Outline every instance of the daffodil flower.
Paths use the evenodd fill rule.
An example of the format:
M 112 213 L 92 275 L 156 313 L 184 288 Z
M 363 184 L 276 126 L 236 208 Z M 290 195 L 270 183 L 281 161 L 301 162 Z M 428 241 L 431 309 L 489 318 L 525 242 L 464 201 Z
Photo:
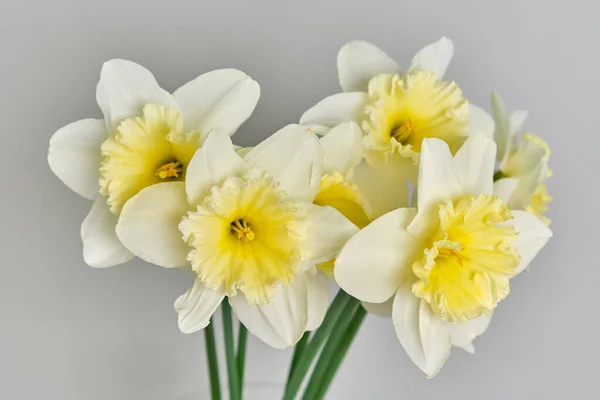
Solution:
M 357 41 L 348 43 L 339 52 L 337 62 L 339 81 L 344 92 L 327 97 L 303 114 L 299 122 L 324 135 L 332 127 L 345 122 L 354 121 L 362 128 L 365 153 L 367 164 L 359 166 L 358 179 L 369 185 L 367 192 L 373 193 L 395 192 L 372 203 L 373 212 L 378 216 L 399 207 L 405 207 L 409 204 L 408 181 L 416 183 L 417 167 L 423 138 L 439 138 L 448 143 L 454 153 L 458 150 L 468 135 L 476 133 L 492 136 L 493 130 L 493 120 L 485 111 L 467 102 L 456 83 L 442 80 L 453 54 L 453 44 L 448 38 L 442 39 L 425 47 L 415 55 L 409 68 L 404 70 L 379 48 L 367 42 Z
M 394 191 L 387 191 L 383 193 L 373 193 L 368 191 L 369 187 L 363 174 L 366 169 L 360 168 L 364 153 L 363 137 L 359 126 L 353 122 L 347 122 L 333 128 L 324 136 L 320 138 L 323 151 L 323 170 L 319 190 L 313 202 L 318 205 L 333 207 L 341 213 L 359 228 L 362 229 L 375 219 L 371 205 L 373 203 L 378 204 L 383 196 L 395 195 Z M 362 302 L 363 306 L 368 312 L 380 316 L 391 317 L 391 301 L 384 304 Z M 334 258 L 326 262 L 318 264 L 318 269 L 328 277 L 334 279 Z
M 548 195 L 545 180 L 552 175 L 548 165 L 550 150 L 546 142 L 537 136 L 530 133 L 523 134 L 519 142 L 518 133 L 522 128 L 528 113 L 524 110 L 518 110 L 508 114 L 505 104 L 497 93 L 492 93 L 492 107 L 495 124 L 494 138 L 498 147 L 497 157 L 499 165 L 499 169 L 496 175 L 498 179 L 496 184 L 500 187 L 513 191 L 508 203 L 509 208 L 528 211 L 540 218 L 545 224 L 550 224 L 550 219 L 544 215 L 548 208 L 547 203 L 553 199 Z
M 336 260 L 334 272 L 335 278 L 340 287 L 358 299 L 373 303 L 384 303 L 393 297 L 392 312 L 393 322 L 401 344 L 415 364 L 429 376 L 437 374 L 448 356 L 452 345 L 473 351 L 471 340 L 486 329 L 492 312 L 496 306 L 509 292 L 509 280 L 524 269 L 552 235 L 548 227 L 527 211 L 510 210 L 505 203 L 508 198 L 495 196 L 493 179 L 496 147 L 492 139 L 477 135 L 469 138 L 453 158 L 449 145 L 438 139 L 423 140 L 419 172 L 418 199 L 417 208 L 401 208 L 390 212 L 374 221 L 349 240 Z
M 257 103 L 260 92 L 258 84 L 241 71 L 233 69 L 216 70 L 200 76 L 179 88 L 171 95 L 160 87 L 151 73 L 138 64 L 123 60 L 110 60 L 103 65 L 96 93 L 98 104 L 104 115 L 104 119 L 85 119 L 70 124 L 58 130 L 50 141 L 48 160 L 51 169 L 67 186 L 80 195 L 94 201 L 91 211 L 85 219 L 81 228 L 84 261 L 92 267 L 110 267 L 127 261 L 134 256 L 118 240 L 115 231 L 118 216 L 126 201 L 144 188 L 160 182 L 183 181 L 188 164 L 211 130 L 218 129 L 230 135 L 250 116 Z
M 299 340 L 305 330 L 312 330 L 320 325 L 329 304 L 328 281 L 323 275 L 315 273 L 315 265 L 335 257 L 347 239 L 359 229 L 333 208 L 318 206 L 312 203 L 319 189 L 323 159 L 321 146 L 316 136 L 304 127 L 290 124 L 250 150 L 242 158 L 235 150 L 228 135 L 218 131 L 210 134 L 203 147 L 198 150 L 190 162 L 184 182 L 165 182 L 145 188 L 127 202 L 122 210 L 117 227 L 118 237 L 133 254 L 149 262 L 168 268 L 191 266 L 195 276 L 193 286 L 175 302 L 181 332 L 190 333 L 205 328 L 218 305 L 226 297 L 240 321 L 257 337 L 273 347 L 282 348 L 291 346 Z

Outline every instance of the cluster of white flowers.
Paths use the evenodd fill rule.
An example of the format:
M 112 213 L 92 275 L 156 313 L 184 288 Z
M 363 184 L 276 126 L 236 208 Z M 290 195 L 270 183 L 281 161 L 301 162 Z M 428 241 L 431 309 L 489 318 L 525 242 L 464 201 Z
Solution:
M 108 267 L 124 263 L 135 256 L 162 267 L 188 269 L 195 277 L 190 289 L 174 301 L 181 332 L 189 333 L 204 329 L 225 297 L 236 315 L 252 334 L 277 349 L 293 346 L 306 331 L 320 327 L 329 306 L 329 282 L 334 282 L 372 313 L 390 317 L 401 344 L 415 364 L 430 377 L 439 371 L 454 345 L 473 352 L 472 340 L 487 328 L 496 305 L 509 294 L 510 279 L 525 269 L 551 236 L 546 212 L 549 147 L 532 133 L 519 136 L 526 114 L 523 110 L 509 114 L 497 93 L 492 95 L 491 115 L 467 101 L 456 82 L 442 80 L 453 53 L 452 41 L 443 38 L 418 52 L 406 70 L 373 44 L 352 41 L 340 50 L 337 62 L 342 93 L 325 98 L 302 115 L 298 124 L 287 125 L 253 148 L 236 147 L 230 138 L 252 113 L 260 96 L 259 84 L 237 69 L 223 69 L 205 73 L 170 94 L 160 87 L 150 72 L 131 61 L 111 60 L 103 65 L 96 97 L 105 119 L 83 119 L 59 129 L 51 139 L 48 158 L 51 169 L 71 190 L 95 202 L 81 227 L 84 261 L 92 267 Z

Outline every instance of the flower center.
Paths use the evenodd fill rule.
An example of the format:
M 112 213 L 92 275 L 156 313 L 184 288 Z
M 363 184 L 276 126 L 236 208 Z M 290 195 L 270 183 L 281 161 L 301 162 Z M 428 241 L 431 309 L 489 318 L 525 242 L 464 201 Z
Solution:
M 229 296 L 235 296 L 240 289 L 251 304 L 267 304 L 280 285 L 289 285 L 296 275 L 300 261 L 300 245 L 305 236 L 303 220 L 305 215 L 299 206 L 290 202 L 286 194 L 280 190 L 273 179 L 260 171 L 252 170 L 242 177 L 230 177 L 221 185 L 212 189 L 211 196 L 208 197 L 182 220 L 179 227 L 184 239 L 192 249 L 188 255 L 192 268 L 206 286 L 218 290 L 222 290 Z
M 396 126 L 391 129 L 391 135 L 399 144 L 408 143 L 411 135 L 415 132 L 415 128 L 411 120 L 407 120 L 407 121 Z
M 255 235 L 250 226 L 245 219 L 237 219 L 231 223 L 231 232 L 236 235 L 238 239 L 242 239 L 246 241 L 251 241 L 254 239 Z
M 405 75 L 391 74 L 380 74 L 371 79 L 368 90 L 369 100 L 365 110 L 367 118 L 363 123 L 363 129 L 366 133 L 365 146 L 370 151 L 387 153 L 398 151 L 401 155 L 418 160 L 423 138 L 439 138 L 446 141 L 453 150 L 457 150 L 467 134 L 468 124 L 468 103 L 462 96 L 462 92 L 456 83 L 439 81 L 434 73 L 425 71 L 415 70 Z
M 181 173 L 182 175 L 183 167 L 181 162 L 177 161 L 173 161 L 165 164 L 156 170 L 156 174 L 159 178 L 163 179 L 174 178 L 178 178 Z
M 196 132 L 183 133 L 183 124 L 179 111 L 165 107 L 159 104 L 148 104 L 143 107 L 142 117 L 134 117 L 123 120 L 117 128 L 117 132 L 110 136 L 101 146 L 101 152 L 103 159 L 100 169 L 100 193 L 105 196 L 112 212 L 118 214 L 126 201 L 146 187 L 167 180 L 183 180 L 185 176 L 185 170 L 194 153 L 201 145 L 200 134 Z
M 412 286 L 413 293 L 429 303 L 436 314 L 443 320 L 449 322 L 459 322 L 473 319 L 491 311 L 509 293 L 509 278 L 514 274 L 520 259 L 517 251 L 512 245 L 517 236 L 514 227 L 508 222 L 513 219 L 510 211 L 501 200 L 493 196 L 481 195 L 449 201 L 439 207 L 440 226 L 437 233 L 431 239 L 431 246 L 425 250 L 422 258 L 413 264 L 413 271 L 419 280 Z

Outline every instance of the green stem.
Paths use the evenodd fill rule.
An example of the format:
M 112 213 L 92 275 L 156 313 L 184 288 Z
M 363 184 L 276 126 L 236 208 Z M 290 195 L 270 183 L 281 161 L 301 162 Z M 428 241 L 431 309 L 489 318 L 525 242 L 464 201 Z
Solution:
M 360 306 L 359 300 L 354 299 L 349 300 L 326 342 L 322 351 L 314 368 L 304 393 L 303 400 L 312 400 L 316 399 L 319 393 L 326 373 L 330 365 L 338 355 L 336 353 L 340 344 L 344 338 L 351 323 L 354 315 Z
M 229 386 L 230 400 L 240 400 L 240 388 L 237 365 L 234 347 L 234 340 L 232 318 L 232 312 L 231 307 L 227 301 L 222 302 L 223 330 L 224 328 L 225 350 L 227 363 Z
M 212 318 L 208 326 L 204 329 L 206 350 L 207 354 L 207 360 L 209 372 L 211 395 L 212 400 L 221 400 L 220 387 L 220 383 L 218 363 L 218 358 L 216 348 L 213 323 Z
M 244 373 L 245 368 L 246 350 L 247 345 L 248 331 L 246 327 L 241 323 L 239 325 L 238 341 L 237 352 L 237 368 L 239 380 L 240 392 L 240 399 L 243 397 Z
M 288 376 L 288 383 L 297 365 L 299 360 L 302 355 L 307 344 L 310 338 L 310 332 L 305 332 L 300 340 L 295 346 L 293 355 Z
M 336 350 L 336 356 L 331 362 L 323 379 L 318 397 L 315 399 L 323 399 L 334 377 L 358 331 L 366 315 L 365 310 L 361 305 L 356 311 L 348 328 L 344 337 Z
M 294 399 L 311 364 L 315 356 L 318 352 L 326 338 L 330 335 L 332 330 L 338 319 L 351 297 L 342 290 L 339 290 L 334 300 L 328 310 L 323 322 L 314 334 L 312 338 L 306 346 L 299 358 L 292 374 L 291 374 L 287 384 L 285 394 L 283 400 L 292 400 Z

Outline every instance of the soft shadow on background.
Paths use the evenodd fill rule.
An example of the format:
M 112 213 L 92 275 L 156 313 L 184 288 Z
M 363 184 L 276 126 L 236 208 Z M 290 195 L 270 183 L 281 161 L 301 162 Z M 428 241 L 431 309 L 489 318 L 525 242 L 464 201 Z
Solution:
M 547 140 L 553 150 L 549 188 L 554 200 L 549 209 L 555 236 L 534 262 L 530 272 L 513 281 L 512 295 L 499 306 L 488 332 L 474 343 L 478 352 L 473 357 L 456 348 L 439 376 L 428 381 L 403 352 L 389 320 L 369 317 L 330 391 L 329 399 L 526 399 L 600 398 L 597 383 L 600 325 L 598 321 L 600 270 L 598 263 L 598 164 L 600 145 L 600 73 L 598 5 L 592 0 L 418 1 L 243 1 L 3 0 L 0 5 L 1 74 L 0 195 L 0 399 L 95 400 L 187 400 L 204 398 L 207 386 L 202 334 L 184 335 L 178 332 L 172 301 L 189 286 L 190 277 L 135 261 L 113 269 L 96 270 L 83 265 L 79 227 L 91 204 L 66 188 L 49 170 L 46 159 L 48 141 L 56 129 L 76 119 L 102 116 L 95 102 L 95 88 L 102 62 L 112 58 L 129 58 L 149 68 L 164 88 L 172 90 L 203 72 L 222 67 L 241 68 L 261 84 L 262 97 L 254 115 L 234 137 L 237 145 L 255 144 L 284 125 L 298 120 L 302 112 L 325 96 L 339 91 L 334 61 L 339 47 L 353 38 L 373 41 L 406 66 L 416 50 L 446 34 L 455 41 L 455 56 L 446 77 L 459 82 L 470 101 L 489 109 L 489 92 L 498 89 L 510 108 L 529 108 L 530 117 L 525 127 Z M 253 339 L 249 344 L 247 379 L 252 382 L 281 382 L 285 377 L 290 351 L 276 351 Z

